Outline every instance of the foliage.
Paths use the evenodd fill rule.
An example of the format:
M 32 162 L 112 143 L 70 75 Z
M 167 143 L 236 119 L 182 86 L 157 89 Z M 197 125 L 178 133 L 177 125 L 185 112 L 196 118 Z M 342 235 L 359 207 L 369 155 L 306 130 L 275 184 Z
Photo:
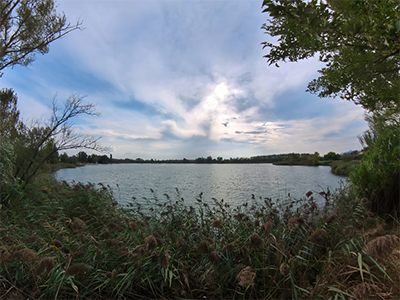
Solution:
M 328 153 L 323 156 L 323 159 L 326 160 L 340 160 L 341 158 L 340 154 L 336 153 L 331 151 L 331 152 Z
M 19 120 L 19 112 L 17 108 L 17 98 L 12 89 L 1 89 L 0 92 L 0 205 L 6 205 L 8 202 L 13 190 L 18 190 L 16 183 L 13 179 L 12 175 L 16 160 L 16 157 L 14 149 L 14 142 L 17 135 L 17 131 L 20 127 L 22 123 Z
M 395 122 L 389 123 L 375 115 L 367 118 L 371 128 L 363 134 L 360 139 L 365 146 L 367 150 L 362 161 L 355 169 L 350 178 L 354 184 L 359 197 L 367 197 L 371 203 L 371 210 L 381 215 L 390 214 L 399 215 L 399 202 L 400 196 L 399 192 L 400 172 L 400 124 Z
M 337 160 L 339 161 L 334 161 L 331 165 L 331 172 L 336 175 L 342 175 L 349 176 L 349 175 L 354 169 L 354 167 L 360 163 L 360 160 L 348 160 L 350 161 L 344 160 Z
M 55 4 L 53 0 L 0 0 L 0 71 L 7 67 L 12 67 L 19 64 L 25 66 L 34 61 L 35 53 L 46 54 L 49 50 L 49 44 L 54 41 L 79 28 L 81 24 L 79 21 L 72 25 L 68 23 L 64 14 L 57 14 L 55 10 Z
M 81 97 L 73 94 L 65 103 L 64 109 L 60 111 L 54 98 L 53 103 L 52 120 L 46 125 L 42 125 L 38 120 L 35 125 L 28 126 L 19 121 L 19 112 L 17 108 L 17 96 L 12 89 L 1 89 L 0 94 L 0 116 L 1 156 L 1 188 L 7 188 L 12 180 L 20 178 L 25 186 L 46 162 L 54 163 L 58 162 L 58 150 L 85 148 L 97 149 L 97 139 L 75 133 L 72 129 L 70 119 L 82 114 L 94 115 L 94 106 L 90 104 L 84 104 Z M 48 52 L 50 43 L 64 36 L 70 32 L 80 28 L 81 23 L 77 21 L 75 25 L 68 24 L 64 14 L 57 14 L 53 0 L 0 0 L 0 70 L 17 65 L 22 65 L 26 66 L 33 61 L 36 53 L 44 54 Z
M 271 50 L 265 56 L 271 64 L 286 60 L 296 61 L 319 55 L 319 60 L 327 65 L 319 71 L 321 76 L 308 84 L 308 91 L 318 94 L 320 97 L 337 96 L 361 105 L 371 114 L 368 118 L 370 128 L 360 139 L 367 151 L 351 177 L 354 187 L 358 191 L 357 196 L 370 198 L 373 210 L 381 214 L 398 214 L 399 184 L 399 155 L 398 144 L 400 139 L 399 132 L 400 96 L 400 6 L 397 0 L 380 1 L 368 0 L 345 1 L 339 0 L 304 1 L 300 0 L 263 0 L 264 12 L 268 12 L 271 18 L 268 24 L 262 25 L 265 32 L 273 37 L 278 37 L 278 43 L 264 42 L 263 46 Z M 353 159 L 349 156 L 343 156 L 344 161 Z
M 312 154 L 312 156 L 308 158 L 308 160 L 312 166 L 315 166 L 319 164 L 319 153 L 317 152 L 315 152 L 313 156 Z
M 263 42 L 264 48 L 269 48 L 269 53 L 265 56 L 270 64 L 276 63 L 280 61 L 296 61 L 312 57 L 318 54 L 321 62 L 326 63 L 325 67 L 320 70 L 321 77 L 310 82 L 307 90 L 322 97 L 337 96 L 361 105 L 366 109 L 373 112 L 389 110 L 399 113 L 399 100 L 398 93 L 400 89 L 400 7 L 397 0 L 388 0 L 384 1 L 366 0 L 345 1 L 339 0 L 313 0 L 309 1 L 301 0 L 263 0 L 264 12 L 268 12 L 270 17 L 269 23 L 262 26 L 267 34 L 278 39 L 276 45 L 272 42 Z
M 389 116 L 385 114 L 371 114 L 365 116 L 365 119 L 368 123 L 369 129 L 359 136 L 360 143 L 364 148 L 366 150 L 373 147 L 381 134 L 392 129 L 400 126 L 400 114 L 392 114 Z
M 18 186 L 12 176 L 13 170 L 14 165 L 15 167 L 15 160 L 14 149 L 13 145 L 8 136 L 2 136 L 0 144 L 0 209 L 2 205 L 7 205 L 10 199 L 13 195 L 13 191 L 18 193 Z
M 17 108 L 17 96 L 12 89 L 1 89 L 0 92 L 0 133 L 2 137 L 6 136 L 12 139 L 16 138 L 18 128 L 20 124 L 19 119 L 19 111 Z
M 28 186 L 22 197 L 9 208 L 0 208 L 0 279 L 4 292 L 0 299 L 13 298 L 49 299 L 96 298 L 102 299 L 129 298 L 197 299 L 201 298 L 284 299 L 349 297 L 358 298 L 369 287 L 377 287 L 368 295 L 372 297 L 388 297 L 394 294 L 392 281 L 396 279 L 397 270 L 375 257 L 373 236 L 363 235 L 363 231 L 377 224 L 377 220 L 368 216 L 367 210 L 352 200 L 351 190 L 344 188 L 336 194 L 321 192 L 322 197 L 310 191 L 303 199 L 289 199 L 285 202 L 268 198 L 253 199 L 237 207 L 218 199 L 202 199 L 201 194 L 191 200 L 181 198 L 178 189 L 175 196 L 165 194 L 161 199 L 154 193 L 151 199 L 132 200 L 123 209 L 117 205 L 109 188 L 102 186 L 58 183 L 44 176 Z M 390 237 L 390 245 L 397 245 L 397 237 Z M 369 239 L 368 254 L 363 250 Z
M 37 121 L 35 125 L 29 126 L 22 124 L 14 130 L 18 133 L 14 140 L 15 164 L 13 177 L 20 179 L 26 185 L 35 175 L 45 163 L 54 163 L 58 162 L 58 152 L 64 150 L 85 148 L 88 149 L 99 150 L 103 149 L 98 144 L 98 138 L 76 132 L 73 128 L 73 125 L 70 120 L 81 115 L 98 115 L 94 110 L 94 105 L 90 103 L 83 103 L 83 97 L 73 94 L 66 100 L 62 109 L 58 108 L 56 99 L 53 100 L 52 115 L 50 122 L 44 126 Z

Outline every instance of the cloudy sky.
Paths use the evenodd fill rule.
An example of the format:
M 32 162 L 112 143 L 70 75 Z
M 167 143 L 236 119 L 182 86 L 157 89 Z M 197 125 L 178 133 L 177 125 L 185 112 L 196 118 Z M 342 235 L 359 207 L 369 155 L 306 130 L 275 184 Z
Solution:
M 362 108 L 340 99 L 322 99 L 305 92 L 308 82 L 317 76 L 322 64 L 312 59 L 296 63 L 281 63 L 279 68 L 268 65 L 260 42 L 270 39 L 260 28 L 267 20 L 267 14 L 262 14 L 261 0 L 211 1 L 182 0 L 166 1 L 147 0 L 141 1 L 84 1 L 58 1 L 57 11 L 64 11 L 69 21 L 73 23 L 80 18 L 85 29 L 73 32 L 51 44 L 49 54 L 36 56 L 36 60 L 28 68 L 19 66 L 3 71 L 0 87 L 12 87 L 18 95 L 21 114 L 25 121 L 49 117 L 49 106 L 54 96 L 61 102 L 73 93 L 86 96 L 85 100 L 95 104 L 100 116 L 77 118 L 74 122 L 76 130 L 102 137 L 101 144 L 110 147 L 114 158 L 175 159 L 204 157 L 208 156 L 230 158 L 293 152 L 318 152 L 325 154 L 330 151 L 340 152 L 361 149 L 356 136 L 367 129 Z

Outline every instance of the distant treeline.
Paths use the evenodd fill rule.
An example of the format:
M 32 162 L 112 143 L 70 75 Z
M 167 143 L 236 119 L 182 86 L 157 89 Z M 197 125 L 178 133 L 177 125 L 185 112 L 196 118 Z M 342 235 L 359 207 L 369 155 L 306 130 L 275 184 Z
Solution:
M 59 155 L 59 162 L 77 164 L 99 164 L 122 163 L 180 163 L 178 164 L 187 163 L 207 164 L 216 163 L 220 164 L 245 163 L 267 163 L 288 164 L 317 165 L 324 164 L 324 162 L 339 160 L 353 160 L 359 157 L 360 152 L 356 151 L 341 155 L 334 152 L 330 152 L 321 157 L 317 151 L 313 154 L 309 153 L 299 153 L 277 154 L 248 157 L 240 157 L 225 159 L 222 157 L 213 158 L 212 156 L 203 157 L 199 157 L 195 159 L 144 159 L 140 158 L 132 159 L 131 158 L 119 159 L 113 158 L 112 155 L 99 155 L 93 154 L 89 155 L 83 151 L 82 151 L 77 154 L 69 157 L 66 153 Z

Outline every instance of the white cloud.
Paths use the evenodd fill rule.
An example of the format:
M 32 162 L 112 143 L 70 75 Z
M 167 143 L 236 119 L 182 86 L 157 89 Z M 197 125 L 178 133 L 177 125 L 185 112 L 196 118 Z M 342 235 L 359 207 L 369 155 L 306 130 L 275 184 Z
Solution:
M 39 114 L 57 91 L 61 100 L 72 92 L 88 95 L 87 100 L 95 103 L 102 114 L 99 118 L 80 118 L 78 126 L 83 132 L 103 136 L 103 143 L 114 148 L 113 157 L 139 156 L 146 158 L 191 157 L 204 156 L 215 151 L 227 156 L 263 155 L 278 152 L 340 151 L 355 148 L 356 136 L 366 128 L 360 110 L 337 99 L 335 105 L 329 102 L 313 107 L 314 99 L 304 92 L 309 81 L 317 76 L 321 64 L 315 59 L 294 63 L 280 63 L 281 67 L 270 66 L 262 56 L 266 54 L 260 43 L 268 38 L 259 27 L 267 20 L 258 1 L 65 1 L 59 1 L 59 10 L 64 10 L 71 23 L 78 18 L 83 20 L 84 31 L 76 31 L 51 45 L 50 53 L 38 58 L 29 68 L 17 68 L 5 72 L 2 79 L 3 85 L 18 88 L 22 115 Z

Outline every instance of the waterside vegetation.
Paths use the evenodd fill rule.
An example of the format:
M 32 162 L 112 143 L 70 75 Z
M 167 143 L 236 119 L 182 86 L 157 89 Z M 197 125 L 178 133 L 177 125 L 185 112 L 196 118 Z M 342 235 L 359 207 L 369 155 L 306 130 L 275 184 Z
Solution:
M 133 200 L 124 209 L 118 205 L 108 187 L 57 182 L 44 173 L 23 190 L 10 191 L 11 201 L 0 207 L 0 282 L 3 292 L 0 299 L 28 298 L 33 299 L 53 299 L 92 298 L 101 299 L 120 298 L 162 299 L 191 298 L 267 299 L 306 298 L 312 299 L 345 298 L 369 299 L 373 297 L 392 300 L 400 295 L 397 283 L 400 279 L 398 222 L 385 222 L 370 211 L 368 199 L 356 200 L 349 187 L 343 187 L 338 194 L 308 192 L 302 199 L 289 199 L 284 203 L 276 199 L 264 198 L 249 199 L 239 206 L 233 207 L 222 200 L 215 199 L 212 206 L 199 195 L 190 201 L 181 198 L 178 189 L 175 195 L 164 195 L 160 198 Z
M 94 154 L 88 155 L 85 151 L 81 151 L 75 155 L 70 156 L 65 152 L 57 157 L 56 161 L 58 161 L 62 164 L 72 165 L 97 164 L 137 163 L 144 164 L 164 163 L 171 164 L 249 164 L 258 163 L 272 163 L 276 165 L 292 165 L 315 166 L 323 165 L 332 167 L 332 173 L 339 175 L 346 175 L 348 176 L 354 165 L 358 164 L 361 160 L 363 152 L 355 151 L 348 152 L 341 155 L 334 152 L 330 152 L 321 157 L 317 151 L 313 154 L 307 153 L 296 153 L 278 154 L 248 157 L 240 157 L 225 159 L 222 157 L 213 158 L 212 156 L 205 157 L 199 157 L 195 159 L 141 159 L 143 158 L 131 159 L 127 158 L 123 159 L 116 159 L 111 156 Z

